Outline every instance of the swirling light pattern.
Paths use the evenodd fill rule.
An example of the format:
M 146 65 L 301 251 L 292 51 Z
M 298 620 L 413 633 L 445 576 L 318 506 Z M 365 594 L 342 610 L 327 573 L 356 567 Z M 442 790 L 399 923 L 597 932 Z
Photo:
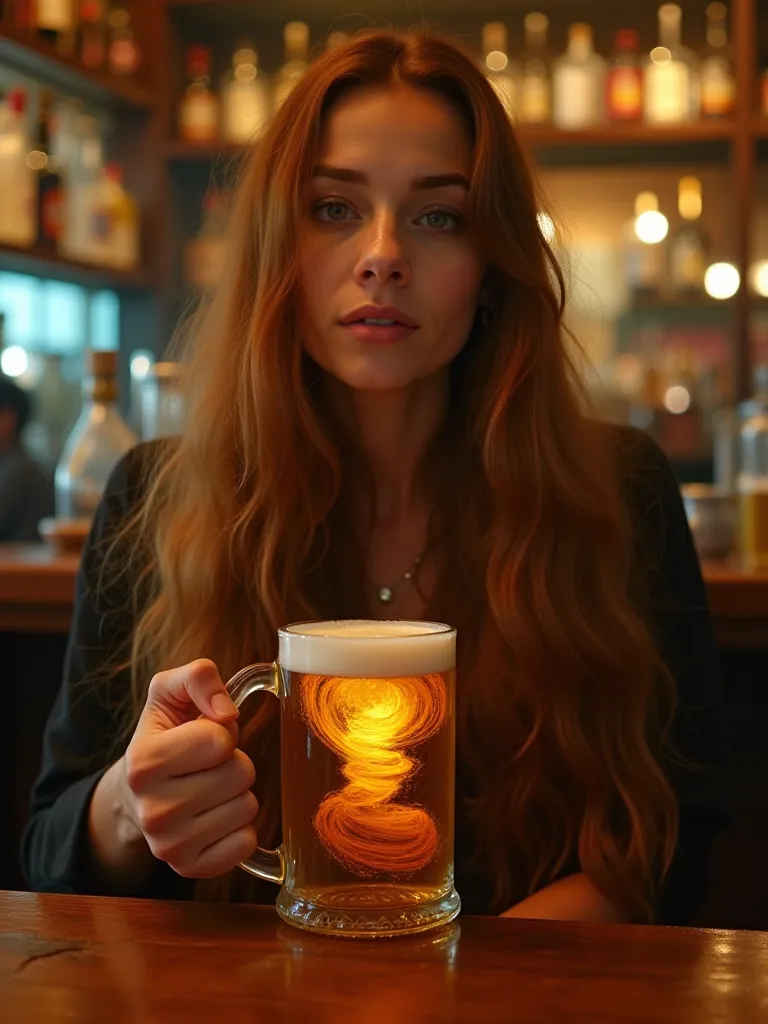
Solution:
M 425 867 L 436 855 L 440 842 L 435 819 L 425 807 L 394 801 L 421 768 L 418 760 L 403 751 L 415 749 L 439 731 L 448 716 L 448 694 L 441 674 L 431 674 L 390 678 L 355 678 L 307 674 L 302 679 L 302 705 L 307 724 L 315 735 L 342 760 L 341 770 L 349 785 L 324 797 L 314 817 L 315 830 L 329 853 L 350 872 L 366 878 L 379 873 L 398 874 L 411 873 Z

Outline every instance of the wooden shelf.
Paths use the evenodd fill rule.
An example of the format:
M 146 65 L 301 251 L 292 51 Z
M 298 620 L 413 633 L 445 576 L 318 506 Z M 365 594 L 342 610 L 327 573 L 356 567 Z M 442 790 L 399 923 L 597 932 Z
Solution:
M 150 277 L 145 270 L 122 271 L 68 259 L 54 252 L 38 248 L 27 249 L 0 242 L 0 271 L 8 271 L 33 275 L 72 283 L 91 288 L 110 288 L 120 291 L 131 291 L 148 289 L 150 285 Z
M 249 147 L 244 145 L 222 142 L 199 144 L 189 143 L 174 138 L 166 142 L 165 151 L 167 159 L 172 162 L 185 162 L 189 163 L 214 161 L 220 158 L 229 159 L 240 156 L 248 152 Z
M 617 124 L 601 125 L 576 131 L 566 131 L 550 126 L 518 125 L 518 131 L 522 139 L 533 148 L 571 148 L 605 146 L 661 146 L 678 147 L 686 144 L 728 141 L 733 137 L 733 123 L 726 121 L 713 121 L 685 125 L 661 126 L 638 124 Z M 165 145 L 167 159 L 176 162 L 200 162 L 239 155 L 247 151 L 248 147 L 225 142 L 198 145 L 171 138 Z M 768 135 L 768 118 L 764 129 Z
M 572 131 L 567 131 L 550 126 L 519 126 L 518 130 L 523 138 L 536 147 L 610 145 L 658 145 L 663 144 L 676 145 L 699 142 L 729 141 L 735 132 L 731 121 L 703 121 L 698 123 L 665 126 L 638 124 L 608 124 Z
M 763 115 L 756 118 L 753 123 L 753 133 L 756 139 L 768 139 L 768 115 Z
M 17 29 L 0 21 L 0 64 L 10 67 L 63 91 L 104 105 L 146 109 L 154 106 L 154 99 L 150 90 L 129 80 L 122 80 L 105 72 L 90 70 L 74 59 L 65 57 L 58 53 L 54 45 L 30 32 Z

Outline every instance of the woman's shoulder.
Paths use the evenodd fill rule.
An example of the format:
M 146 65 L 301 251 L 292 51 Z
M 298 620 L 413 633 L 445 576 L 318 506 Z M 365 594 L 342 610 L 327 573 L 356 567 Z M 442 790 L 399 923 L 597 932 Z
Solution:
M 670 506 L 682 505 L 678 481 L 669 460 L 660 446 L 649 434 L 637 428 L 621 425 L 605 425 L 606 436 L 610 445 L 624 497 L 633 515 L 645 518 L 661 513 Z
M 139 443 L 122 456 L 113 469 L 105 488 L 104 502 L 119 514 L 123 515 L 131 512 L 138 506 L 145 494 L 150 481 L 157 470 L 170 456 L 175 450 L 178 442 L 175 438 L 162 438 Z

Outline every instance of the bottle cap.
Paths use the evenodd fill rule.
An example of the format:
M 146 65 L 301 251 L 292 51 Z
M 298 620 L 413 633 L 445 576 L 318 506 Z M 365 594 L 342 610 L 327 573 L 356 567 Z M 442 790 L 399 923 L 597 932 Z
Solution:
M 546 14 L 539 12 L 530 12 L 524 19 L 524 27 L 526 32 L 537 34 L 543 34 L 547 32 L 549 24 L 549 19 Z
M 95 377 L 113 378 L 117 372 L 117 353 L 113 351 L 99 350 L 88 349 L 86 353 L 86 370 L 88 375 Z
M 193 44 L 188 48 L 187 55 L 187 66 L 189 75 L 204 75 L 209 73 L 211 66 L 211 52 L 209 47 L 204 44 Z
M 309 44 L 309 24 L 299 21 L 290 21 L 285 24 L 284 29 L 284 42 L 286 47 L 291 53 L 303 55 L 307 51 Z

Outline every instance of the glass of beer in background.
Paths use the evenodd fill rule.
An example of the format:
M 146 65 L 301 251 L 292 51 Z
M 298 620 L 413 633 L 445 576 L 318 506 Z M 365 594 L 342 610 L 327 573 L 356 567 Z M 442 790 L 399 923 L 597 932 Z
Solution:
M 226 686 L 236 705 L 256 691 L 269 691 L 281 700 L 282 821 L 284 842 L 276 851 L 258 849 L 241 867 L 261 878 L 283 884 L 277 899 L 277 912 L 287 922 L 309 930 L 352 937 L 396 935 L 419 932 L 445 924 L 457 916 L 461 905 L 454 886 L 455 696 L 455 630 L 444 624 L 412 621 L 346 620 L 295 624 L 280 630 L 278 662 L 250 666 L 237 673 Z

